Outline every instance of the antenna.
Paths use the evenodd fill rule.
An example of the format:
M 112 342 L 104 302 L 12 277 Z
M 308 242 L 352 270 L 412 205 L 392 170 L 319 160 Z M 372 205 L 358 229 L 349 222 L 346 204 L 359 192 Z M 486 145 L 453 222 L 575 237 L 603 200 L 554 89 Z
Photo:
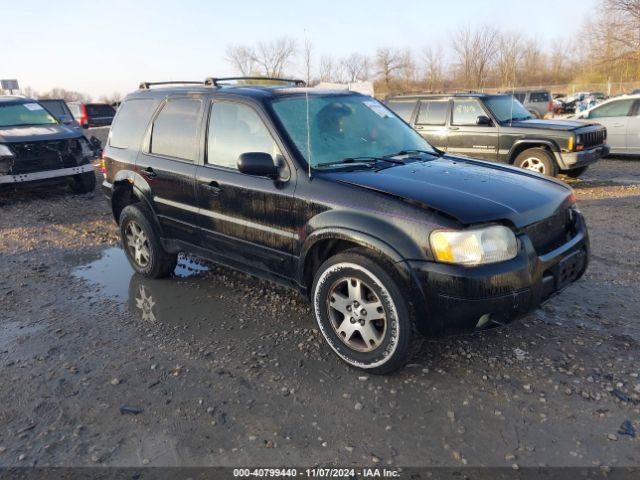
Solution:
M 310 124 L 309 102 L 308 91 L 309 87 L 307 84 L 305 88 L 306 118 L 307 134 L 308 172 L 308 177 L 311 181 L 312 175 L 312 156 L 311 147 Z M 305 27 L 304 31 L 305 43 L 305 48 L 309 49 L 308 41 Z
M 515 66 L 514 66 L 512 74 L 512 97 L 511 102 L 510 123 L 510 127 L 512 126 L 513 118 L 513 106 L 515 98 Z

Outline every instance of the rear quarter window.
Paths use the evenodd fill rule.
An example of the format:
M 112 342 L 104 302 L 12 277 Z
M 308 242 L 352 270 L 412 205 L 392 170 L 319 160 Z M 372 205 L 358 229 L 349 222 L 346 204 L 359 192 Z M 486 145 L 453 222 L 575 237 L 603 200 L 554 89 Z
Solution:
M 535 103 L 548 103 L 550 100 L 550 94 L 547 92 L 532 92 L 530 95 L 530 102 Z
M 417 102 L 415 101 L 396 101 L 392 100 L 387 103 L 387 106 L 401 118 L 405 121 L 410 123 L 412 115 L 414 109 Z
M 94 117 L 106 117 L 115 115 L 115 110 L 112 106 L 108 105 L 92 104 L 87 104 L 86 107 L 87 115 Z
M 147 126 L 155 108 L 157 102 L 152 99 L 132 99 L 124 102 L 120 108 L 111 128 L 109 136 L 110 140 L 110 146 L 117 148 L 139 148 Z

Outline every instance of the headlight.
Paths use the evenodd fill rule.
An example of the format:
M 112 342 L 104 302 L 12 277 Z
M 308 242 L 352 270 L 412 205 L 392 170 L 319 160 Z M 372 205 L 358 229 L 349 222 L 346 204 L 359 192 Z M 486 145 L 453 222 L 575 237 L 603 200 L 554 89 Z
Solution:
M 13 157 L 14 155 L 10 149 L 5 145 L 0 144 L 0 157 Z
M 436 230 L 430 234 L 430 243 L 433 254 L 437 261 L 441 262 L 472 266 L 505 261 L 513 258 L 517 255 L 518 247 L 517 240 L 512 230 L 504 226 L 497 225 L 484 228 L 458 231 Z

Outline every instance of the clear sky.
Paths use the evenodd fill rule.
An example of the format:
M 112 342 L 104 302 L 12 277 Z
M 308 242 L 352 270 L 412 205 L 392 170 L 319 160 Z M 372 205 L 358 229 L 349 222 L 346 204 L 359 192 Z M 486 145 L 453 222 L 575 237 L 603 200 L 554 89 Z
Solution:
M 228 44 L 249 44 L 286 35 L 303 44 L 305 33 L 313 45 L 316 61 L 323 53 L 339 57 L 355 51 L 371 55 L 378 46 L 410 47 L 417 51 L 428 45 L 441 44 L 446 47 L 452 31 L 462 25 L 487 23 L 501 28 L 521 31 L 545 44 L 558 37 L 568 38 L 575 34 L 584 18 L 590 15 L 597 0 L 368 0 L 265 1 L 247 0 L 206 1 L 202 0 L 132 0 L 128 1 L 0 0 L 0 11 L 3 17 L 0 44 L 0 78 L 18 78 L 22 87 L 29 85 L 40 92 L 57 86 L 98 96 L 116 91 L 122 93 L 134 90 L 141 80 L 195 79 L 236 73 L 223 58 Z

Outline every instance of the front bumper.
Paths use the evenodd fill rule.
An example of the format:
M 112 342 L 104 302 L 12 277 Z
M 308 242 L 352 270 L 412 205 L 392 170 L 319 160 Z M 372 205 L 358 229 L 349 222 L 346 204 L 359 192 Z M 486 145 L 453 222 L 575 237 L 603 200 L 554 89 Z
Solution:
M 95 170 L 91 163 L 88 164 L 80 165 L 76 167 L 65 168 L 24 174 L 9 175 L 0 175 L 0 185 L 5 184 L 14 184 L 51 179 L 62 177 L 67 177 Z
M 424 261 L 407 261 L 413 280 L 412 298 L 421 298 L 415 304 L 419 331 L 431 336 L 472 331 L 477 328 L 481 317 L 487 322 L 482 327 L 506 324 L 534 309 L 581 277 L 587 268 L 589 253 L 589 240 L 584 218 L 578 213 L 575 235 L 565 244 L 543 255 L 538 255 L 528 237 L 523 234 L 518 236 L 520 248 L 517 256 L 509 261 L 476 267 L 468 267 Z
M 578 152 L 556 153 L 557 162 L 562 170 L 568 170 L 585 166 L 596 162 L 603 157 L 609 155 L 610 147 L 607 145 L 602 145 Z

